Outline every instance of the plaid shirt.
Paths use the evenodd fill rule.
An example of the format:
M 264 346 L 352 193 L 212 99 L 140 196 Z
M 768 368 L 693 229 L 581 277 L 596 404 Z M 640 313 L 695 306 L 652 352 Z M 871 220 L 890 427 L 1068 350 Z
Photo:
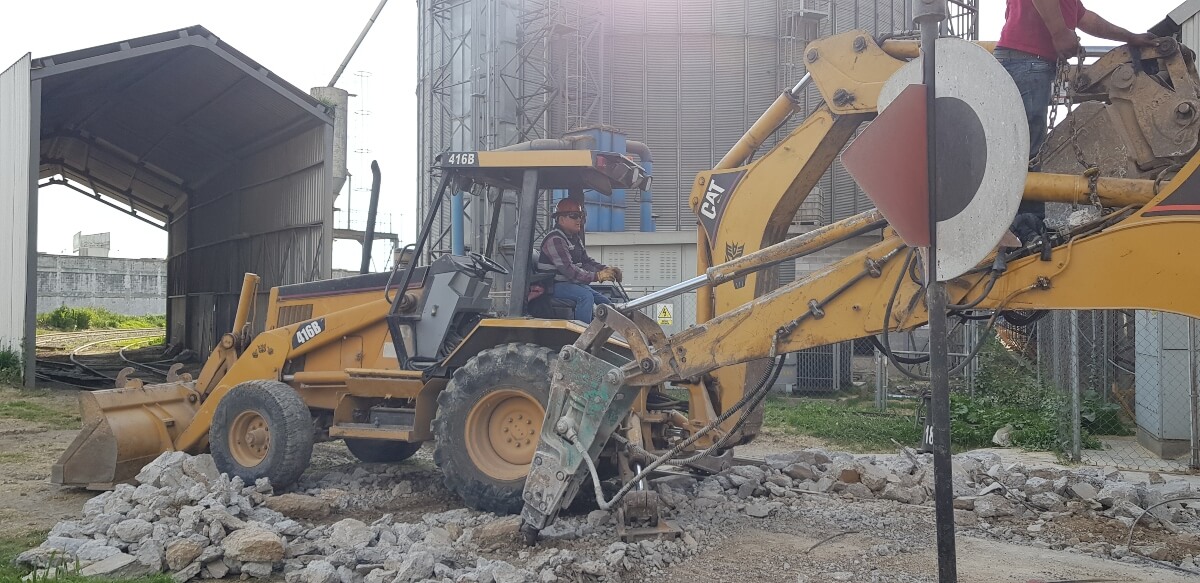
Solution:
M 586 284 L 596 281 L 596 273 L 606 267 L 590 257 L 587 253 L 579 237 L 567 235 L 560 230 L 554 229 L 545 236 L 541 246 L 541 260 L 538 262 L 551 265 L 559 272 L 555 280 Z

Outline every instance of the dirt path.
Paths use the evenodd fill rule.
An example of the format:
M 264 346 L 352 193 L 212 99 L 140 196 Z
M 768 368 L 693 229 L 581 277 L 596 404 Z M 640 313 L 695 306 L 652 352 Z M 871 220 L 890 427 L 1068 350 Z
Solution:
M 72 489 L 59 489 L 49 483 L 51 465 L 72 441 L 78 430 L 68 427 L 76 424 L 76 400 L 74 392 L 60 391 L 31 394 L 0 386 L 0 523 L 6 527 L 3 536 L 17 536 L 36 531 L 47 530 L 60 520 L 79 515 L 84 502 L 94 494 Z

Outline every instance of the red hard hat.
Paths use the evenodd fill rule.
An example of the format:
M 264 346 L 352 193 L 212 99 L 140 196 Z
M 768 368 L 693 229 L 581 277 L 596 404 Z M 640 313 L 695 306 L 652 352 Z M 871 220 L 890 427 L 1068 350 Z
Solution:
M 563 198 L 558 201 L 555 212 L 555 216 L 567 213 L 576 212 L 584 212 L 581 203 L 576 200 L 568 198 Z

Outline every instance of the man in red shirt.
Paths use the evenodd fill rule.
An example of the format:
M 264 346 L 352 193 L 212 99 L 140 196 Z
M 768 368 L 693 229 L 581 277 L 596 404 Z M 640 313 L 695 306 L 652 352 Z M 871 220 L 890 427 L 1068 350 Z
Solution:
M 1148 33 L 1136 34 L 1109 22 L 1084 7 L 1081 0 L 1007 0 L 1006 21 L 994 54 L 1013 78 L 1021 94 L 1029 126 L 1031 160 L 1038 153 L 1047 135 L 1047 115 L 1058 61 L 1075 57 L 1081 49 L 1076 29 L 1097 37 L 1136 46 L 1153 46 L 1156 38 Z M 1018 214 L 1031 213 L 1037 216 L 1036 224 L 1045 217 L 1045 203 L 1022 202 Z M 1019 232 L 1026 229 L 1014 229 L 1022 241 L 1027 242 L 1028 233 Z M 1039 167 L 1035 164 L 1030 170 L 1039 171 Z

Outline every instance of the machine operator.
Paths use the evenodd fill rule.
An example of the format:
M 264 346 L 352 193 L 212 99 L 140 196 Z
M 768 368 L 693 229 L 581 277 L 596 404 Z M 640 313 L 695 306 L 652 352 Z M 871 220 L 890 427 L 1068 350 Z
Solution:
M 552 295 L 558 298 L 569 299 L 575 302 L 575 319 L 588 324 L 593 320 L 593 311 L 596 304 L 612 304 L 609 299 L 588 285 L 593 282 L 602 281 L 622 282 L 623 277 L 619 268 L 603 265 L 591 258 L 587 253 L 582 241 L 586 220 L 586 213 L 579 201 L 571 198 L 564 198 L 559 201 L 553 215 L 556 225 L 543 239 L 538 266 L 538 270 L 555 273 Z

